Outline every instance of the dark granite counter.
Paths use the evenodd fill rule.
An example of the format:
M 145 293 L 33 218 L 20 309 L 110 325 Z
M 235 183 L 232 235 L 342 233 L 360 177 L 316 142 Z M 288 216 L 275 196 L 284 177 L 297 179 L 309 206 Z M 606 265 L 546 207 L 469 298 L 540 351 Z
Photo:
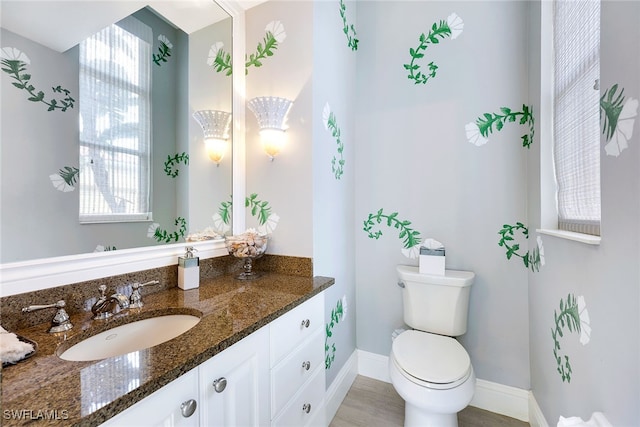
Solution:
M 19 363 L 2 369 L 2 419 L 0 424 L 4 426 L 25 425 L 98 425 L 152 393 L 333 284 L 335 280 L 325 277 L 305 277 L 268 272 L 261 278 L 251 281 L 240 281 L 229 275 L 201 280 L 200 288 L 184 291 L 176 287 L 143 296 L 144 308 L 126 310 L 105 321 L 92 321 L 90 312 L 83 312 L 70 316 L 75 327 L 66 333 L 48 334 L 48 323 L 14 331 L 19 334 L 38 343 L 38 351 L 34 356 Z M 71 362 L 60 359 L 57 355 L 72 345 L 87 337 L 119 325 L 152 316 L 179 313 L 202 315 L 200 322 L 187 332 L 167 342 L 148 349 L 97 361 L 87 362 Z

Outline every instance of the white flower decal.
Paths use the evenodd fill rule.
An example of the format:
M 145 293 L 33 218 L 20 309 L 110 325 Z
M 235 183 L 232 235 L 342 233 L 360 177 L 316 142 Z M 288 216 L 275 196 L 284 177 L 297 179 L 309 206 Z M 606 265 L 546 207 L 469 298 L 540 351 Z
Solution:
M 154 238 L 155 232 L 157 228 L 158 228 L 160 224 L 158 223 L 151 223 L 153 224 L 149 225 L 147 232 L 147 237 L 150 238 Z
M 2 59 L 11 60 L 16 60 L 21 61 L 27 64 L 30 64 L 30 60 L 28 56 L 17 48 L 10 47 L 6 47 L 1 49 L 0 56 Z
M 615 131 L 610 141 L 604 147 L 606 154 L 615 157 L 619 156 L 621 152 L 628 148 L 628 142 L 632 137 L 635 119 L 638 113 L 638 100 L 630 97 L 625 103 L 620 113 Z
M 462 33 L 464 26 L 464 21 L 455 13 L 453 13 L 447 17 L 447 23 L 451 31 L 451 40 L 455 39 Z
M 66 182 L 59 174 L 52 174 L 49 176 L 53 186 L 59 191 L 64 192 L 70 192 L 75 190 L 75 187 L 68 184 Z
M 224 43 L 220 41 L 217 42 L 213 44 L 212 44 L 209 50 L 207 61 L 208 66 L 213 66 L 219 51 L 224 47 Z
M 401 251 L 404 256 L 410 259 L 415 259 L 419 257 L 420 249 L 421 244 L 419 243 L 407 249 L 402 247 Z
M 265 31 L 270 32 L 274 37 L 278 43 L 282 43 L 286 37 L 286 33 L 283 24 L 279 21 L 270 21 L 265 28 Z
M 326 130 L 329 130 L 329 119 L 331 112 L 330 106 L 329 106 L 328 102 L 327 102 L 324 107 L 323 111 L 322 116 L 323 123 Z
M 343 309 L 342 313 L 341 320 L 346 316 L 348 308 L 346 295 L 343 295 L 342 300 L 342 305 Z
M 489 139 L 487 139 L 482 136 L 478 127 L 475 123 L 471 122 L 465 126 L 466 137 L 470 143 L 476 146 L 481 146 L 487 143 Z
M 213 227 L 215 231 L 222 235 L 224 235 L 229 231 L 231 227 L 223 221 L 223 219 L 220 214 L 217 211 L 216 213 L 212 215 L 213 223 Z
M 165 35 L 160 35 L 159 34 L 158 39 L 160 42 L 165 44 L 169 49 L 173 48 L 173 45 Z
M 585 303 L 584 296 L 579 296 L 577 299 L 578 309 L 580 321 L 580 343 L 585 346 L 590 340 L 591 331 L 589 315 Z
M 267 218 L 264 224 L 258 227 L 258 233 L 261 235 L 267 235 L 272 233 L 276 228 L 278 224 L 280 217 L 275 213 L 271 213 Z

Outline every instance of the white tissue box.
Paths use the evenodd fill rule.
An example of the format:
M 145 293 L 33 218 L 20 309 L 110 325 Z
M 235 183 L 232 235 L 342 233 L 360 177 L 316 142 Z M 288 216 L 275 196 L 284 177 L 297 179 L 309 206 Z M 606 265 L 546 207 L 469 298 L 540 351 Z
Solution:
M 445 275 L 445 252 L 444 248 L 438 249 L 430 249 L 423 247 L 420 248 L 419 265 L 419 273 L 422 274 L 441 275 Z

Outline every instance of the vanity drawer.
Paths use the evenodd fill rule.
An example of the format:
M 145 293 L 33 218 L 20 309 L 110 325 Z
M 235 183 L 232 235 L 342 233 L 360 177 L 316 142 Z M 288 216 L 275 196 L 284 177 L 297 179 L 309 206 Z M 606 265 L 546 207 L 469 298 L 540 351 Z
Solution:
M 324 350 L 322 338 L 322 328 L 317 328 L 312 336 L 271 370 L 271 378 L 272 414 L 276 414 L 282 409 L 301 386 L 313 375 L 315 371 L 323 366 Z
M 321 426 L 325 426 L 324 405 L 325 382 L 324 369 L 316 369 L 309 380 L 301 390 L 293 398 L 278 416 L 272 422 L 272 427 L 290 427 Z
M 324 294 L 320 293 L 272 322 L 271 327 L 271 340 L 270 344 L 271 352 L 271 366 L 275 366 L 281 359 L 287 355 L 304 340 L 313 334 L 317 328 L 322 328 L 324 317 Z

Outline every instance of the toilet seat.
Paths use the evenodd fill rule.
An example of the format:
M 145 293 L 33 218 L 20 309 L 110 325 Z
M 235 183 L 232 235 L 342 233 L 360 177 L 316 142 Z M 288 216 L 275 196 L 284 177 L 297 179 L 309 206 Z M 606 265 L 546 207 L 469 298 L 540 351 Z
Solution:
M 392 348 L 393 360 L 406 378 L 421 386 L 436 389 L 447 389 L 456 387 L 468 379 L 472 370 L 469 356 L 460 343 L 454 338 L 414 330 L 410 330 L 401 334 L 393 341 Z

